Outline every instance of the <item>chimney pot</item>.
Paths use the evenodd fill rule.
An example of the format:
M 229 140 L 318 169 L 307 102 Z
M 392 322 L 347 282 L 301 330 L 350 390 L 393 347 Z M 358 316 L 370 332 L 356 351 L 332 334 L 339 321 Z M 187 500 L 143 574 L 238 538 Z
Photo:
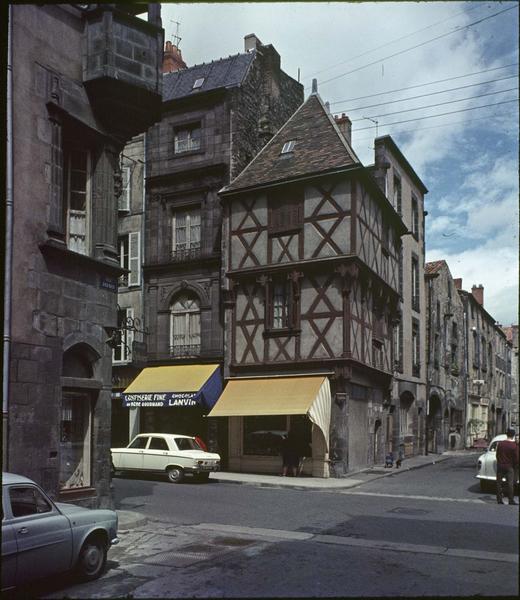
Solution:
M 317 94 L 318 92 L 318 88 L 317 79 L 312 79 L 312 94 Z

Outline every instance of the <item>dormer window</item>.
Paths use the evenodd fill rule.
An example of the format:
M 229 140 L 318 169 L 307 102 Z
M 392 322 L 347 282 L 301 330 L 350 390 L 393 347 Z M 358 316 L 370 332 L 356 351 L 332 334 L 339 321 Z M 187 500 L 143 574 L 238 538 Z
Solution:
M 296 141 L 295 140 L 292 140 L 285 142 L 283 146 L 280 155 L 285 155 L 293 152 Z
M 192 88 L 193 90 L 201 88 L 204 82 L 205 78 L 197 78 L 194 83 Z

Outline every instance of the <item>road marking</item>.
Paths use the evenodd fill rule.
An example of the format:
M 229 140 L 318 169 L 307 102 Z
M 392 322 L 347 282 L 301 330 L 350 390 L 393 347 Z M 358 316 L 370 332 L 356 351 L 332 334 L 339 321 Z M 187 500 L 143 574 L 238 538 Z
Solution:
M 311 541 L 319 543 L 331 544 L 380 550 L 389 550 L 405 552 L 481 560 L 514 563 L 518 563 L 518 554 L 481 551 L 468 549 L 395 542 L 383 540 L 364 539 L 322 534 L 314 534 L 303 532 L 273 529 L 206 523 L 202 523 L 189 527 L 198 530 L 208 530 L 212 532 L 217 531 L 274 541 Z
M 423 500 L 429 500 L 445 502 L 476 503 L 474 504 L 491 504 L 488 501 L 480 499 L 465 499 L 441 497 L 427 496 L 417 495 L 395 494 L 372 492 L 350 491 L 347 490 L 339 492 L 343 494 L 366 496 L 384 497 L 393 498 Z

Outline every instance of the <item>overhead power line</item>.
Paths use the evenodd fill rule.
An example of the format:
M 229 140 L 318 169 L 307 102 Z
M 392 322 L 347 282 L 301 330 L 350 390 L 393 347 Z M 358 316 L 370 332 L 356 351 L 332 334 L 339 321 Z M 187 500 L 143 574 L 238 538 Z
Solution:
M 311 73 L 306 77 L 310 78 L 319 73 L 323 73 L 339 66 L 353 61 L 366 55 L 398 42 L 417 34 L 432 28 L 447 21 L 451 20 L 459 16 L 473 11 L 481 7 L 481 5 L 477 4 L 473 7 L 465 11 L 462 11 L 444 19 L 400 37 L 368 50 L 335 64 L 320 70 Z
M 367 95 L 358 97 L 345 99 L 328 103 L 331 105 L 339 104 L 345 102 L 351 102 L 363 99 L 394 93 L 407 90 L 436 84 L 468 77 L 479 74 L 500 70 L 511 67 L 518 66 L 519 63 L 513 63 L 511 64 L 483 70 L 463 75 L 456 76 L 434 81 L 410 86 Z
M 347 72 L 343 73 L 324 81 L 319 82 L 320 86 L 331 82 L 340 78 L 359 71 L 394 57 L 400 55 L 438 40 L 462 31 L 509 11 L 517 7 L 515 5 L 473 22 L 465 26 L 457 28 L 453 30 L 440 35 L 405 49 L 399 51 L 356 68 Z
M 518 90 L 518 86 L 514 88 L 509 88 L 505 90 L 495 91 L 464 98 L 428 105 L 421 106 L 415 108 L 405 109 L 388 113 L 374 115 L 370 115 L 371 118 L 390 116 L 396 114 L 401 114 L 406 112 L 410 112 L 440 106 L 447 105 L 477 98 L 484 97 L 501 93 Z M 368 117 L 364 117 L 357 119 L 353 119 L 352 122 L 361 121 Z
M 443 116 L 484 108 L 501 105 L 513 102 L 518 102 L 518 98 L 515 99 L 484 105 L 442 113 L 410 119 L 389 123 L 379 123 L 378 126 L 380 128 L 409 122 L 425 120 L 431 118 L 437 118 Z M 368 126 L 361 128 L 353 129 L 353 133 L 365 130 L 371 129 L 375 129 L 376 126 Z
M 420 95 L 398 99 L 355 108 L 341 109 L 347 112 L 352 112 L 380 106 L 384 106 L 401 102 L 437 95 L 468 88 L 493 83 L 518 77 L 518 75 L 512 75 L 507 77 L 471 84 L 456 87 Z
M 489 120 L 489 116 L 484 117 L 479 117 L 472 119 L 461 121 L 457 121 L 446 123 L 437 124 L 433 126 L 427 127 L 423 127 L 411 129 L 403 130 L 394 130 L 392 134 L 414 133 L 419 131 L 423 131 L 462 124 L 472 123 L 476 121 Z M 373 136 L 357 139 L 356 140 L 356 144 L 366 141 L 373 140 Z M 497 117 L 505 117 L 508 113 L 493 116 Z M 354 131 L 361 131 L 359 129 Z M 429 116 L 424 118 L 430 118 Z M 382 127 L 388 127 L 383 125 Z

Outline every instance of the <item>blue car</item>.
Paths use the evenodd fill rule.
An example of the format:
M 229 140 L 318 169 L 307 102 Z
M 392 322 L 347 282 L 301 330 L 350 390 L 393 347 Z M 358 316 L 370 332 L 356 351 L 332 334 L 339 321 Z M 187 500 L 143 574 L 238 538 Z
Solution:
M 2 477 L 2 541 L 1 586 L 3 590 L 27 584 L 37 579 L 73 570 L 85 581 L 99 577 L 104 571 L 109 547 L 118 543 L 117 532 L 118 520 L 115 511 L 102 509 L 93 510 L 70 504 L 53 502 L 35 482 L 23 476 L 3 472 Z

